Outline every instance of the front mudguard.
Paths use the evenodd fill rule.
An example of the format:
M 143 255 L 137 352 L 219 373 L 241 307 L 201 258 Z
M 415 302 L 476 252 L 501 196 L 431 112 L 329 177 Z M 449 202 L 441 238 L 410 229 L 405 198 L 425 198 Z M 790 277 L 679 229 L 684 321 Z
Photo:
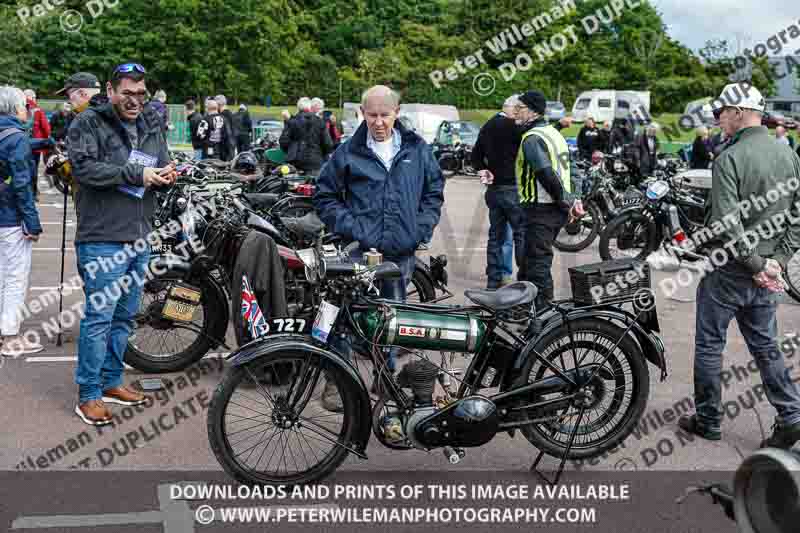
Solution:
M 367 387 L 360 375 L 353 365 L 328 346 L 318 341 L 309 335 L 293 334 L 279 334 L 251 341 L 230 354 L 226 358 L 234 366 L 240 366 L 261 358 L 287 350 L 304 350 L 314 353 L 329 363 L 343 370 L 348 379 L 344 386 L 353 388 L 358 400 L 357 410 L 358 414 L 354 440 L 351 447 L 366 458 L 366 450 L 372 431 L 371 423 L 372 417 L 372 409 Z
M 577 308 L 569 312 L 565 317 L 571 321 L 584 318 L 599 318 L 614 322 L 626 329 L 633 324 L 627 334 L 633 337 L 642 350 L 644 357 L 661 371 L 660 379 L 662 383 L 668 377 L 664 344 L 656 332 L 643 326 L 631 312 L 615 307 L 600 308 L 584 309 Z M 513 376 L 519 375 L 524 363 L 531 354 L 534 346 L 538 340 L 565 323 L 564 315 L 554 310 L 552 310 L 536 318 L 542 323 L 541 330 L 531 342 L 522 349 L 514 362 L 513 370 L 506 373 L 507 379 L 503 391 L 513 386 Z

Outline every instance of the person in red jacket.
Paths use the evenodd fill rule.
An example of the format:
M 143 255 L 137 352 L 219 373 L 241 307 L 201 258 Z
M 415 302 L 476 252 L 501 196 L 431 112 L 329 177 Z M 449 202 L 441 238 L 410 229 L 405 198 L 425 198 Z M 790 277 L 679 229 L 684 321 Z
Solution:
M 32 119 L 33 123 L 31 135 L 31 139 L 48 139 L 51 134 L 51 127 L 44 111 L 37 105 L 35 91 L 28 89 L 24 91 L 27 101 L 28 114 Z M 38 170 L 40 160 L 47 150 L 41 149 L 33 149 L 31 176 L 34 195 L 37 202 L 39 197 L 38 190 Z

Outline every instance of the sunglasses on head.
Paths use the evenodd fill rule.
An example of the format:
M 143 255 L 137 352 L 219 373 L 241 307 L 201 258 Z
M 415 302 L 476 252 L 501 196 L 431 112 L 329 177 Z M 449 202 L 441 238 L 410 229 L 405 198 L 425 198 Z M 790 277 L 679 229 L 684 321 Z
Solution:
M 146 74 L 146 70 L 141 64 L 135 63 L 126 63 L 116 67 L 113 72 L 112 77 L 113 77 L 121 73 L 130 73 L 135 71 L 142 74 Z

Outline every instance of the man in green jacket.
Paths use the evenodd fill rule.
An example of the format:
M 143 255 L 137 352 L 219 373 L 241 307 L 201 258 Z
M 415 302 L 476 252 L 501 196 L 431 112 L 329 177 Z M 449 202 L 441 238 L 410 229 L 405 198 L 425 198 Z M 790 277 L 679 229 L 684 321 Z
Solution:
M 778 334 L 776 314 L 779 294 L 783 289 L 782 273 L 800 243 L 800 159 L 791 151 L 775 142 L 761 122 L 765 102 L 760 92 L 745 81 L 727 86 L 714 106 L 722 131 L 731 139 L 726 149 L 714 160 L 711 195 L 706 207 L 705 243 L 696 243 L 709 252 L 714 268 L 699 283 L 697 295 L 694 376 L 696 415 L 682 417 L 679 422 L 680 428 L 710 440 L 721 440 L 721 367 L 729 323 L 735 318 L 760 371 L 766 396 L 778 414 L 773 434 L 761 443 L 762 447 L 789 448 L 800 439 L 800 394 L 789 373 L 777 344 Z

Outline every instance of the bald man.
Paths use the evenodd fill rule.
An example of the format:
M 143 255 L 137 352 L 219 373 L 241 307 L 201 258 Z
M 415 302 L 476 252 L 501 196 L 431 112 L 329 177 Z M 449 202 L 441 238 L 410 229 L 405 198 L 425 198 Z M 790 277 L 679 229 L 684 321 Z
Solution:
M 384 262 L 394 262 L 400 269 L 403 278 L 400 283 L 384 283 L 381 294 L 387 298 L 404 300 L 415 266 L 415 252 L 420 244 L 430 242 L 440 218 L 444 186 L 443 175 L 430 147 L 421 137 L 404 127 L 398 119 L 400 102 L 399 95 L 386 86 L 375 86 L 363 93 L 361 109 L 365 119 L 350 139 L 341 145 L 321 170 L 313 200 L 320 217 L 330 229 L 348 242 L 359 241 L 358 255 L 374 247 L 384 255 Z M 327 386 L 322 401 L 326 408 L 334 411 L 340 408 L 340 399 L 334 397 L 335 390 Z M 388 370 L 395 371 L 395 354 L 390 352 L 387 364 Z M 349 348 L 343 347 L 344 356 L 349 356 Z

